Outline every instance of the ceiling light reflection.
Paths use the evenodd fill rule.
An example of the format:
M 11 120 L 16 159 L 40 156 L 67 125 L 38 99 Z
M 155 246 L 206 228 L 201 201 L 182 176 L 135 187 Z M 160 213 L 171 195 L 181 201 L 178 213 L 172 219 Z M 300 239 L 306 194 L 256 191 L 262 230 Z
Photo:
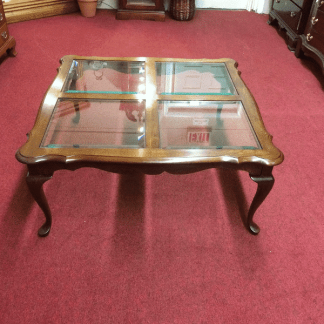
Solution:
M 143 92 L 145 89 L 145 84 L 140 84 L 138 87 L 138 91 L 141 92 Z

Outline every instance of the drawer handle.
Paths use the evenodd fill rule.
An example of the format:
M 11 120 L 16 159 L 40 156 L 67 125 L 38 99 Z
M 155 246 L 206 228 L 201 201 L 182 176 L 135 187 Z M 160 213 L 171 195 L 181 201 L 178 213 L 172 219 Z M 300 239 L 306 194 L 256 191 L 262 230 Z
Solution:
M 276 3 L 280 3 L 280 0 L 276 0 Z
M 311 21 L 312 25 L 315 25 L 318 21 L 319 20 L 314 17 L 312 17 Z
M 1 12 L 0 14 L 0 21 L 4 20 L 3 19 L 3 16 Z
M 295 17 L 296 15 L 296 13 L 295 12 L 291 12 L 290 15 L 291 17 Z
M 312 37 L 310 33 L 309 32 L 306 36 L 306 40 L 309 42 L 312 38 L 313 40 L 313 35 Z
M 8 36 L 7 32 L 3 32 L 1 35 L 3 39 L 6 39 Z

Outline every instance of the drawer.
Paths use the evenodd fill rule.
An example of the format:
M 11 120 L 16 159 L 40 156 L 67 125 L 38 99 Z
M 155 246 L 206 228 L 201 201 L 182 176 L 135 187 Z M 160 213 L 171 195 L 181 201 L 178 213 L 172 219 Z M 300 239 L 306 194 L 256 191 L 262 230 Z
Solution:
M 310 22 L 311 30 L 315 30 L 318 34 L 323 35 L 324 35 L 324 12 L 318 9 L 315 15 L 311 15 L 310 20 Z
M 277 13 L 284 21 L 294 32 L 298 33 L 298 32 L 300 28 L 300 21 L 302 17 L 302 10 L 291 1 L 287 0 L 275 0 L 273 4 L 273 8 Z
M 8 29 L 6 24 L 4 24 L 4 25 L 0 27 L 0 48 L 9 38 L 9 34 Z
M 324 53 L 324 35 L 322 35 L 318 33 L 314 30 L 310 30 L 310 32 L 306 35 L 307 43 L 312 46 L 319 50 L 322 53 Z

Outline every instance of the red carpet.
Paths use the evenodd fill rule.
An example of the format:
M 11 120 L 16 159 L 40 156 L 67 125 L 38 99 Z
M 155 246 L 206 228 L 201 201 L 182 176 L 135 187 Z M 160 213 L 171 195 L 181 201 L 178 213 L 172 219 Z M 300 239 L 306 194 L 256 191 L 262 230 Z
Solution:
M 1 323 L 166 323 L 240 323 L 324 323 L 324 204 L 323 189 L 324 95 L 323 90 L 324 78 L 319 72 L 318 66 L 308 59 L 301 61 L 290 52 L 274 27 L 267 25 L 267 16 L 243 11 L 197 11 L 194 21 L 178 22 L 167 18 L 166 22 L 133 21 L 116 21 L 113 11 L 103 11 L 90 20 L 75 14 L 9 25 L 9 32 L 16 38 L 18 57 L 3 59 L 0 68 L 1 155 L 0 274 Z M 244 80 L 256 98 L 267 129 L 274 137 L 274 144 L 285 153 L 285 162 L 274 169 L 275 186 L 256 214 L 255 219 L 262 229 L 257 238 L 247 232 L 240 219 L 246 214 L 256 187 L 247 174 L 221 170 L 209 170 L 196 174 L 177 176 L 166 174 L 158 176 L 121 176 L 92 169 L 81 169 L 74 172 L 60 171 L 44 186 L 53 214 L 53 228 L 48 238 L 39 238 L 36 233 L 45 218 L 28 191 L 25 183 L 26 167 L 15 160 L 15 152 L 26 140 L 26 134 L 32 127 L 43 96 L 56 74 L 60 57 L 69 54 L 96 56 L 136 56 L 206 58 L 228 57 L 237 60 Z

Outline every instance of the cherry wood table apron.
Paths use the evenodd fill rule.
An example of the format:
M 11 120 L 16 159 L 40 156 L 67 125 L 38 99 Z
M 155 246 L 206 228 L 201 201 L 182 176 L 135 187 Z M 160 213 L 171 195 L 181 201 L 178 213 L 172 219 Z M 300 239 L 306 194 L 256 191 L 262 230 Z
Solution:
M 38 236 L 47 236 L 50 232 L 52 221 L 52 215 L 43 188 L 43 184 L 52 178 L 55 171 L 64 169 L 73 171 L 80 168 L 89 167 L 120 174 L 133 174 L 137 172 L 149 175 L 157 175 L 166 172 L 177 175 L 180 174 L 187 174 L 201 171 L 213 168 L 222 168 L 247 171 L 253 181 L 257 183 L 257 189 L 253 200 L 249 209 L 245 225 L 252 234 L 258 234 L 260 230 L 259 226 L 253 221 L 253 217 L 256 211 L 265 199 L 271 190 L 274 184 L 274 178 L 272 174 L 273 167 L 266 166 L 261 164 L 253 163 L 248 163 L 239 165 L 226 162 L 212 163 L 182 163 L 178 164 L 170 163 L 163 164 L 131 163 L 112 163 L 91 161 L 73 162 L 74 161 L 64 162 L 55 161 L 51 162 L 46 162 L 42 163 L 28 164 L 28 172 L 26 180 L 29 189 L 33 197 L 44 213 L 46 221 L 41 227 L 38 232 Z M 25 159 L 17 153 L 17 159 L 22 160 Z

